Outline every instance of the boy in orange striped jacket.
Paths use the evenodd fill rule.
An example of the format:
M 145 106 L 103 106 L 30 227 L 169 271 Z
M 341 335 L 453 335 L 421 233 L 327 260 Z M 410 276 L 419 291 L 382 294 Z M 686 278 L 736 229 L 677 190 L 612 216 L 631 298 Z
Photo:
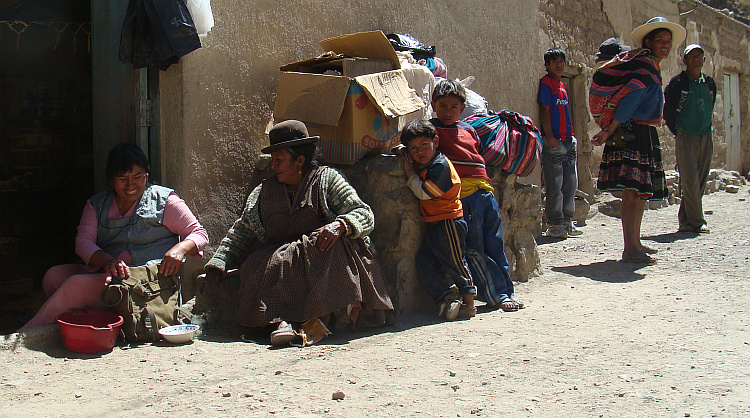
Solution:
M 412 120 L 405 126 L 400 135 L 401 142 L 405 145 L 406 151 L 402 153 L 404 160 L 404 168 L 408 177 L 407 184 L 419 200 L 422 217 L 427 226 L 424 242 L 417 255 L 416 262 L 418 274 L 426 290 L 440 308 L 439 315 L 450 321 L 459 318 L 469 318 L 475 316 L 474 298 L 477 293 L 464 254 L 467 225 L 463 218 L 463 211 L 460 198 L 461 180 L 452 164 L 437 148 L 439 139 L 435 127 L 429 122 L 421 120 Z M 445 279 L 447 275 L 454 283 L 448 283 Z

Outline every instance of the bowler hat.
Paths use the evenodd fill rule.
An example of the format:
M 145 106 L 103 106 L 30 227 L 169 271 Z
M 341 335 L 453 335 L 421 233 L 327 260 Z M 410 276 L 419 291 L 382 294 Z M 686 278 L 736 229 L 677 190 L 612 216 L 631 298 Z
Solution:
M 635 28 L 631 34 L 631 40 L 636 47 L 641 47 L 644 37 L 652 31 L 658 29 L 668 29 L 672 35 L 672 44 L 676 46 L 682 43 L 686 37 L 686 32 L 685 28 L 678 24 L 670 22 L 665 17 L 653 17 L 646 22 L 646 23 Z
M 309 136 L 307 128 L 303 122 L 295 120 L 288 120 L 274 125 L 269 132 L 270 146 L 261 149 L 263 153 L 269 153 L 277 149 L 312 143 L 316 142 L 319 138 L 318 136 Z
M 621 52 L 628 51 L 631 49 L 629 46 L 622 44 L 619 38 L 615 37 L 611 37 L 600 44 L 597 54 L 596 53 L 597 60 L 601 60 L 608 61 Z

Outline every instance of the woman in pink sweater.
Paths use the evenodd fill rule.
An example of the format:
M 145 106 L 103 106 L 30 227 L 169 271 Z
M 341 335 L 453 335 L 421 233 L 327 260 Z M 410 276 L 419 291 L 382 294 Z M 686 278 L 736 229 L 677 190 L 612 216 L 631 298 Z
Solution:
M 160 263 L 159 272 L 165 275 L 177 274 L 186 255 L 201 258 L 203 248 L 208 242 L 207 233 L 181 198 L 172 189 L 148 183 L 150 165 L 144 152 L 134 144 L 119 144 L 109 153 L 106 172 L 110 185 L 110 190 L 94 195 L 86 204 L 78 228 L 75 245 L 75 252 L 86 264 L 70 264 L 54 266 L 47 271 L 43 279 L 43 287 L 48 299 L 37 313 L 21 330 L 54 322 L 58 314 L 71 310 L 83 308 L 97 310 L 107 309 L 100 299 L 100 294 L 113 276 L 129 277 L 128 266 Z

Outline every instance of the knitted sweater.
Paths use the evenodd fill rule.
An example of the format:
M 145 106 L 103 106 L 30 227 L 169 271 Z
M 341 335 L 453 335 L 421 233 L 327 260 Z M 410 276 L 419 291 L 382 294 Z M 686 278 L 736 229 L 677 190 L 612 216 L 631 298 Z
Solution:
M 360 199 L 356 191 L 344 178 L 338 171 L 329 167 L 322 167 L 318 199 L 324 221 L 328 223 L 338 219 L 344 222 L 347 230 L 346 235 L 353 239 L 366 237 L 372 230 L 374 226 L 374 215 L 370 207 Z M 206 265 L 206 269 L 215 268 L 225 272 L 229 269 L 239 267 L 247 253 L 258 242 L 265 244 L 269 243 L 269 239 L 266 235 L 261 221 L 258 198 L 263 185 L 261 182 L 250 194 L 242 214 L 235 222 L 221 242 L 216 252 L 212 258 Z

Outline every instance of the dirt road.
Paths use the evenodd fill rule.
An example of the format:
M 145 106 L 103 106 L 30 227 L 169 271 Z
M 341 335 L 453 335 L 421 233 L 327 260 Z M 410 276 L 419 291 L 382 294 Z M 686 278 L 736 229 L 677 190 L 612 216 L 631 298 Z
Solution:
M 427 314 L 397 318 L 397 326 L 374 333 L 350 333 L 331 336 L 315 347 L 270 349 L 265 345 L 237 342 L 236 335 L 177 347 L 145 346 L 134 349 L 120 349 L 101 355 L 77 355 L 67 352 L 55 341 L 30 349 L 9 349 L 12 339 L 0 353 L 0 416 L 88 416 L 179 415 L 228 416 L 250 415 L 351 417 L 358 416 L 735 416 L 750 415 L 750 201 L 747 185 L 736 194 L 718 192 L 704 197 L 711 235 L 676 233 L 677 205 L 645 213 L 644 241 L 659 248 L 659 263 L 649 266 L 618 263 L 621 250 L 620 220 L 599 214 L 589 220 L 582 237 L 539 243 L 544 275 L 517 286 L 517 294 L 529 307 L 516 313 L 482 312 L 473 320 L 447 323 Z M 332 400 L 334 392 L 343 392 L 344 400 Z

